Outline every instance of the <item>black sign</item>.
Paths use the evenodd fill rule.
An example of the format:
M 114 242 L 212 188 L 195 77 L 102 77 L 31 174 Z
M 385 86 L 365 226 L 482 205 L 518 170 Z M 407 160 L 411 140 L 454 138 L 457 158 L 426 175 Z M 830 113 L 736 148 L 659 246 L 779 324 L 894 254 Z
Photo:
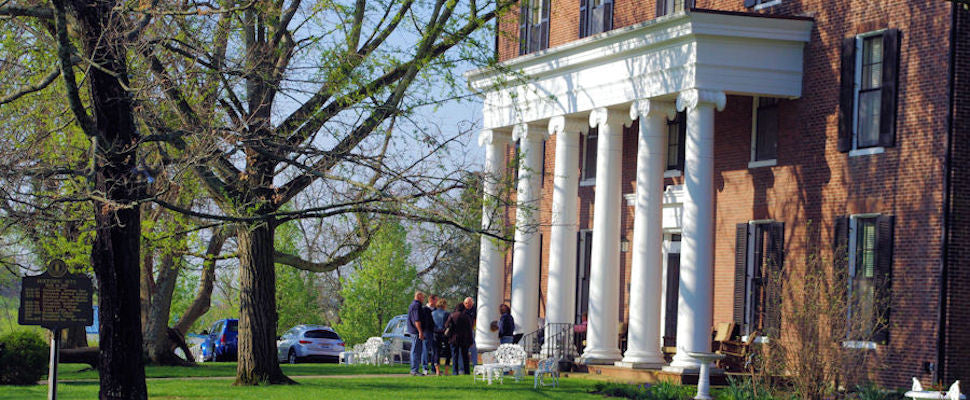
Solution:
M 53 276 L 50 271 L 37 276 L 23 278 L 22 282 L 18 320 L 20 325 L 38 325 L 52 329 L 91 325 L 93 321 L 92 295 L 93 291 L 90 278 L 82 274 L 64 274 L 59 277 Z

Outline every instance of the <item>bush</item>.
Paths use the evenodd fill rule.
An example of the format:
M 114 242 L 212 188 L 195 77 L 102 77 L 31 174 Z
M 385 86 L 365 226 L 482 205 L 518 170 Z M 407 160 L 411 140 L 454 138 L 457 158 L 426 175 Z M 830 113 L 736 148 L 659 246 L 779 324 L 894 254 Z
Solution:
M 49 353 L 49 348 L 42 337 L 35 332 L 20 330 L 15 330 L 0 337 L 0 385 L 32 385 L 37 383 L 46 372 Z
M 674 384 L 665 381 L 652 385 L 646 384 L 638 386 L 616 383 L 597 383 L 594 388 L 594 393 L 600 394 L 605 396 L 638 400 L 685 400 L 692 399 L 697 389 L 692 386 L 685 386 Z

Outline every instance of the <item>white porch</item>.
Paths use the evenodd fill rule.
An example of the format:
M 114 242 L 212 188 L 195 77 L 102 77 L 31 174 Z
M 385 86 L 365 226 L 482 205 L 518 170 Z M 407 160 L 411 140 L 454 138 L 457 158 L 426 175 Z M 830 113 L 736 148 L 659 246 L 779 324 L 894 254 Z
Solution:
M 589 364 L 622 362 L 634 367 L 659 367 L 664 364 L 661 352 L 662 250 L 664 235 L 664 176 L 667 148 L 666 122 L 679 110 L 688 112 L 682 215 L 676 215 L 682 228 L 676 356 L 669 367 L 680 370 L 697 368 L 698 364 L 687 352 L 710 352 L 714 248 L 714 114 L 724 108 L 727 94 L 795 98 L 801 95 L 804 44 L 809 41 L 812 23 L 809 19 L 768 17 L 693 9 L 597 35 L 504 62 L 501 68 L 471 71 L 466 75 L 472 87 L 484 93 L 484 123 L 479 142 L 487 149 L 485 198 L 499 194 L 495 178 L 505 172 L 505 150 L 511 139 L 520 140 L 521 161 L 519 167 L 511 306 L 517 332 L 528 333 L 538 328 L 539 242 L 536 231 L 543 140 L 555 133 L 556 139 L 546 319 L 547 323 L 572 323 L 575 314 L 576 234 L 578 225 L 579 137 L 591 127 L 598 127 L 587 343 L 582 359 Z M 621 355 L 618 340 L 620 240 L 622 127 L 639 123 L 631 277 L 628 349 Z M 482 238 L 479 272 L 478 315 L 476 339 L 480 352 L 498 347 L 498 338 L 489 329 L 490 322 L 498 319 L 498 306 L 502 300 L 504 253 L 491 239 Z M 495 210 L 486 206 L 482 226 L 491 228 Z

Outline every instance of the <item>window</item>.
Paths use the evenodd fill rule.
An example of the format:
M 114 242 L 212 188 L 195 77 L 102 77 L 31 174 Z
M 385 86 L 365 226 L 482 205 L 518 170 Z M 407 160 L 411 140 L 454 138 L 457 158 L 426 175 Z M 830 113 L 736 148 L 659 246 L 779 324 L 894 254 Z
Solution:
M 842 63 L 840 105 L 839 151 L 848 152 L 852 155 L 871 154 L 881 152 L 878 148 L 894 146 L 895 137 L 896 94 L 899 46 L 899 32 L 896 28 L 862 34 L 845 40 L 842 51 Z
M 519 33 L 520 49 L 519 54 L 523 55 L 548 48 L 549 30 L 550 0 L 522 0 L 521 4 L 520 13 Z
M 667 139 L 666 170 L 671 171 L 683 171 L 684 167 L 686 132 L 686 112 L 682 111 L 677 113 L 677 115 L 674 120 L 668 120 L 667 125 Z
M 781 4 L 781 0 L 744 0 L 744 6 L 747 8 L 753 8 L 754 10 L 758 10 L 770 7 Z
M 693 7 L 694 0 L 657 0 L 656 5 L 656 16 L 658 17 L 675 13 L 679 11 L 683 11 L 684 9 Z
M 861 214 L 849 217 L 848 221 L 843 217 L 836 223 L 837 241 L 847 245 L 847 294 L 847 316 L 846 333 L 847 339 L 857 343 L 886 343 L 888 339 L 888 325 L 890 296 L 894 217 L 880 214 Z
M 612 29 L 613 6 L 613 0 L 580 0 L 580 14 L 579 37 L 585 37 L 608 31 Z
M 781 315 L 780 311 L 781 299 L 781 272 L 784 256 L 784 223 L 769 221 L 754 221 L 737 225 L 736 252 L 734 320 L 740 327 L 743 334 L 756 333 L 767 336 L 776 336 L 780 331 Z
M 598 128 L 590 128 L 589 132 L 584 136 L 583 143 L 583 152 L 581 184 L 588 185 L 595 182 L 596 172 L 596 161 Z
M 753 118 L 751 162 L 750 167 L 773 165 L 777 157 L 777 142 L 779 121 L 779 99 L 767 97 L 755 97 L 753 101 Z

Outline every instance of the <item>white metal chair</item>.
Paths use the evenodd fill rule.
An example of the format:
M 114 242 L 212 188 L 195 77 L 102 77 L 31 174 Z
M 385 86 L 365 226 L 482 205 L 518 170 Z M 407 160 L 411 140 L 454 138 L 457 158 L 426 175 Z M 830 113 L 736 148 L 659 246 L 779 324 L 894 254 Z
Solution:
M 473 380 L 477 382 L 480 376 L 483 382 L 487 381 L 490 385 L 495 376 L 498 376 L 501 383 L 502 381 L 501 373 L 496 374 L 494 370 L 500 367 L 495 356 L 495 352 L 487 352 L 481 354 L 482 363 L 475 365 L 473 369 Z
M 527 355 L 521 345 L 506 343 L 499 346 L 495 353 L 496 358 L 499 365 L 497 368 L 499 374 L 503 373 L 507 371 L 512 372 L 514 378 L 517 382 L 524 378 L 525 368 L 525 363 Z
M 559 359 L 550 357 L 552 358 L 547 358 L 538 362 L 537 368 L 534 373 L 534 388 L 550 385 L 558 388 L 559 370 Z M 545 382 L 545 375 L 548 375 L 552 381 L 551 385 Z
M 380 337 L 371 337 L 363 344 L 363 350 L 360 355 L 362 361 L 367 364 L 377 365 L 380 361 L 381 352 L 384 342 Z

